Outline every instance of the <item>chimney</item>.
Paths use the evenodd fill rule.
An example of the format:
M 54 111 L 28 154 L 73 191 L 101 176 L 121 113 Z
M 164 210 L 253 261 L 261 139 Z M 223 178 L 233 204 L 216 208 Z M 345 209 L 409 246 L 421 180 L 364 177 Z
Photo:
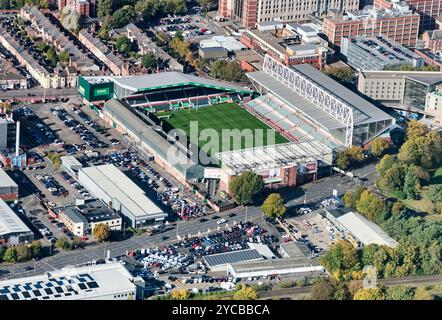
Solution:
M 15 149 L 16 157 L 20 156 L 19 155 L 20 139 L 20 121 L 17 121 L 16 124 L 16 151 Z

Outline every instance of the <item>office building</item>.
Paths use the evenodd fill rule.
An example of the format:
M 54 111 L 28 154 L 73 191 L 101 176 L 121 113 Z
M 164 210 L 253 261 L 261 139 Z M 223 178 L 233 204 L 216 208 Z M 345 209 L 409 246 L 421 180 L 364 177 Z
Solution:
M 0 118 L 0 150 L 3 150 L 13 148 L 16 146 L 16 124 L 14 120 L 10 118 Z
M 392 8 L 384 9 L 376 9 L 371 6 L 365 6 L 363 10 L 349 12 L 345 15 L 329 16 L 324 18 L 323 28 L 329 42 L 338 47 L 340 46 L 343 37 L 350 37 L 359 36 L 373 37 L 379 35 L 384 35 L 397 43 L 405 46 L 414 47 L 418 38 L 420 15 L 412 11 L 405 2 L 399 2 L 393 4 Z
M 341 54 L 345 56 L 347 63 L 355 69 L 372 70 L 382 70 L 390 68 L 398 68 L 402 65 L 410 65 L 414 67 L 420 67 L 424 65 L 423 59 L 412 51 L 394 42 L 385 36 L 380 35 L 375 37 L 368 37 L 360 36 L 348 38 L 346 37 L 342 39 L 341 48 Z
M 23 243 L 30 242 L 34 239 L 34 234 L 26 225 L 21 219 L 18 215 L 4 200 L 0 198 L 0 245 L 15 245 Z
M 425 109 L 427 94 L 436 91 L 436 86 L 442 82 L 442 75 L 440 72 L 406 71 L 372 71 L 360 70 L 358 78 L 358 90 L 367 96 L 382 103 L 387 106 L 409 110 L 420 113 L 424 113 Z
M 281 21 L 288 22 L 308 20 L 309 14 L 314 14 L 318 16 L 322 16 L 332 10 L 336 10 L 342 12 L 357 10 L 359 7 L 359 0 L 309 0 L 305 1 L 297 0 L 219 0 L 218 13 L 221 16 L 238 20 L 247 28 L 256 28 L 256 23 L 272 21 Z
M 442 84 L 438 84 L 434 92 L 427 93 L 426 97 L 425 112 L 428 115 L 433 118 L 438 125 L 442 124 Z
M 110 164 L 91 167 L 86 167 L 79 170 L 78 178 L 78 182 L 84 186 L 92 196 L 101 200 L 108 206 L 124 216 L 127 219 L 128 225 L 134 228 L 144 228 L 161 224 L 167 216 L 153 201 L 149 199 L 143 190 L 139 187 L 114 165 Z
M 61 269 L 52 270 L 41 275 L 37 275 L 0 281 L 0 300 L 122 300 L 137 299 L 137 294 L 136 285 L 133 277 L 125 267 L 117 262 L 81 267 L 68 266 Z

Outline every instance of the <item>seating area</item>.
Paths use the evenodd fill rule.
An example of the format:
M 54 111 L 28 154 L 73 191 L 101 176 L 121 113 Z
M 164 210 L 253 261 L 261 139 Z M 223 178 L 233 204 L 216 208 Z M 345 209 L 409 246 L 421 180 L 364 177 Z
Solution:
M 336 147 L 337 145 L 334 137 L 316 124 L 304 118 L 302 114 L 289 105 L 280 100 L 270 93 L 263 96 L 261 96 L 247 103 L 246 106 L 250 111 L 257 115 L 274 128 L 276 127 L 281 134 L 285 135 L 293 141 L 300 141 L 314 138 L 315 139 L 320 141 L 331 147 Z

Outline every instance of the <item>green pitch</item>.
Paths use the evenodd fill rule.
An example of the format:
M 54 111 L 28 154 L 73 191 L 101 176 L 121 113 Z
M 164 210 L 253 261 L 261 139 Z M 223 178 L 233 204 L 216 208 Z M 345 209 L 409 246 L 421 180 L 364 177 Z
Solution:
M 219 141 L 219 146 L 221 146 L 222 136 L 222 129 L 238 129 L 241 131 L 245 129 L 251 129 L 253 133 L 253 147 L 257 146 L 268 145 L 267 129 L 272 130 L 275 134 L 275 143 L 278 144 L 290 141 L 262 122 L 247 111 L 241 108 L 237 105 L 233 103 L 227 103 L 195 108 L 173 111 L 159 112 L 155 115 L 161 118 L 175 128 L 181 129 L 190 137 L 190 121 L 198 121 L 198 128 L 199 132 L 205 129 L 213 129 L 218 133 Z M 263 136 L 262 143 L 258 142 L 255 146 L 255 129 L 263 129 Z M 232 138 L 228 146 L 222 146 L 223 150 L 219 151 L 227 151 L 239 149 L 233 145 Z M 241 138 L 241 149 L 245 148 L 246 142 L 245 138 Z M 200 148 L 208 143 L 206 141 L 197 141 Z M 169 118 L 163 118 L 165 116 L 169 116 Z

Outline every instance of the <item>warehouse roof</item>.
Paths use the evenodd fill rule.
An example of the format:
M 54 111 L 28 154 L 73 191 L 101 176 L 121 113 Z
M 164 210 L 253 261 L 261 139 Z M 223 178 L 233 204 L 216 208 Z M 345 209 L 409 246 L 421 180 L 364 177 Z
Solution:
M 228 264 L 232 264 L 240 262 L 247 261 L 262 260 L 262 257 L 256 249 L 247 249 L 245 250 L 233 251 L 229 252 L 216 254 L 205 256 L 203 258 L 209 267 L 211 267 Z
M 376 224 L 370 221 L 361 215 L 357 213 L 353 212 L 349 212 L 337 218 L 341 225 L 345 228 L 351 233 L 365 245 L 373 244 L 382 245 L 386 245 L 392 247 L 397 246 L 398 242 L 389 236 Z
M 79 171 L 87 176 L 107 194 L 113 199 L 119 202 L 131 212 L 135 217 L 140 218 L 147 216 L 157 215 L 159 217 L 163 217 L 165 214 L 158 206 L 149 199 L 141 188 L 140 188 L 133 182 L 122 172 L 118 168 L 112 164 L 81 168 Z
M 18 187 L 17 185 L 9 175 L 1 168 L 0 169 L 0 188 L 3 187 Z
M 0 235 L 4 235 L 22 233 L 32 233 L 32 232 L 19 217 L 9 206 L 5 201 L 0 198 Z
M 230 269 L 237 275 L 243 273 L 265 271 L 271 270 L 270 274 L 271 273 L 276 273 L 284 269 L 288 269 L 294 271 L 297 269 L 298 272 L 302 272 L 305 268 L 305 272 L 318 271 L 325 270 L 319 264 L 319 259 L 306 259 L 308 258 L 302 260 L 298 259 L 278 259 L 258 261 L 249 262 L 241 263 L 230 265 Z
M 247 88 L 220 81 L 213 80 L 177 72 L 162 72 L 158 73 L 138 76 L 118 77 L 113 78 L 115 83 L 124 88 L 135 92 L 140 91 L 154 89 L 164 87 L 169 87 L 186 85 L 191 84 L 212 87 L 234 90 L 235 91 L 252 91 Z
M 132 282 L 133 278 L 126 268 L 119 263 L 103 264 L 76 268 L 72 267 L 68 267 L 52 271 L 41 275 L 0 281 L 0 300 L 29 300 L 33 299 L 44 300 L 72 300 L 109 298 L 109 295 L 127 292 L 135 292 L 135 284 Z

